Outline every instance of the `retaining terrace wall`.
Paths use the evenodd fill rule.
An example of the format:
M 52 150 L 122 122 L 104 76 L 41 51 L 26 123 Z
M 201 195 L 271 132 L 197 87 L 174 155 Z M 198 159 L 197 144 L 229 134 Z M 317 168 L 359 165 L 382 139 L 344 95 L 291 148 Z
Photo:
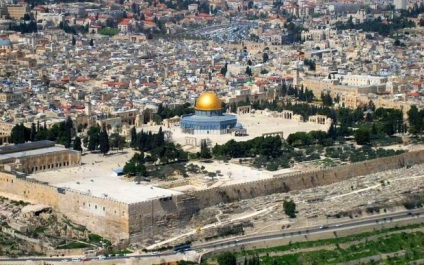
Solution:
M 196 191 L 189 194 L 195 198 L 196 206 L 200 209 L 221 203 L 222 202 L 226 203 L 234 201 L 268 195 L 274 193 L 282 193 L 294 190 L 299 190 L 311 188 L 318 186 L 330 184 L 358 176 L 371 174 L 382 171 L 400 168 L 409 165 L 424 163 L 424 151 L 416 151 L 414 152 L 409 152 L 394 156 L 365 161 L 343 166 L 327 169 L 310 171 L 297 173 L 290 175 L 274 175 L 273 178 L 238 184 Z
M 85 226 L 92 232 L 103 236 L 114 241 L 121 240 L 128 240 L 129 236 L 128 213 L 128 204 L 123 203 L 107 198 L 100 198 L 92 196 L 88 194 L 80 193 L 76 191 L 66 190 L 62 193 L 55 187 L 25 179 L 16 178 L 14 174 L 0 172 L 0 191 L 6 194 L 12 194 L 13 198 L 18 197 L 25 201 L 37 204 L 43 204 L 51 206 L 56 210 L 62 213 L 73 222 Z
M 107 198 L 94 197 L 88 194 L 69 190 L 60 193 L 56 187 L 17 178 L 12 174 L 0 172 L 0 192 L 11 194 L 29 202 L 49 205 L 64 214 L 74 222 L 87 227 L 91 231 L 114 241 L 121 240 L 139 241 L 148 238 L 155 239 L 159 234 L 166 235 L 167 229 L 178 229 L 184 226 L 196 212 L 201 209 L 222 203 L 226 203 L 276 193 L 283 193 L 292 190 L 300 190 L 333 183 L 357 176 L 370 174 L 386 170 L 395 169 L 424 162 L 424 151 L 414 151 L 395 156 L 377 159 L 334 168 L 297 173 L 290 175 L 276 175 L 272 178 L 256 181 L 202 190 L 180 195 L 131 204 L 126 204 Z
M 358 176 L 370 174 L 386 170 L 401 168 L 407 165 L 419 164 L 424 162 L 424 151 L 417 151 L 401 154 L 396 156 L 388 157 L 327 169 L 296 173 L 289 175 L 274 175 L 273 178 L 226 186 L 217 187 L 170 197 L 166 201 L 157 199 L 151 201 L 132 204 L 129 205 L 129 222 L 130 240 L 135 242 L 141 239 L 149 238 L 154 239 L 157 234 L 164 233 L 169 229 L 183 227 L 198 210 L 222 203 L 227 203 L 244 199 L 248 199 L 275 193 L 283 193 L 292 190 L 300 190 L 333 183 Z

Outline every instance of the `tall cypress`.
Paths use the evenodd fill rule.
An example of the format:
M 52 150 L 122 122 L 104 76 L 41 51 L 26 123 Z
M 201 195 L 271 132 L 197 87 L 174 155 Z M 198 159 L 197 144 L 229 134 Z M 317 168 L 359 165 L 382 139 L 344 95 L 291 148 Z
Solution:
M 35 123 L 32 123 L 31 126 L 31 128 L 30 141 L 34 141 L 35 140 L 36 132 L 36 127 Z
M 73 145 L 73 150 L 76 150 L 82 152 L 82 145 L 81 138 L 77 136 L 78 137 L 75 137 Z
M 106 130 L 104 129 L 101 130 L 99 137 L 99 144 L 100 144 L 99 148 L 101 153 L 105 155 L 106 154 L 109 152 L 110 148 L 109 142 L 109 138 Z
M 135 125 L 133 128 L 132 126 L 131 133 L 131 140 L 130 145 L 132 148 L 136 148 L 137 146 L 137 135 Z

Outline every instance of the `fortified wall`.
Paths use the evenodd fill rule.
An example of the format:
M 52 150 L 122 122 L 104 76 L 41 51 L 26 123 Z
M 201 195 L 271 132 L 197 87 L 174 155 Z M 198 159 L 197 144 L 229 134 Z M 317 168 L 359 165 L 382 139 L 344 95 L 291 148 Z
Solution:
M 421 163 L 424 163 L 424 150 L 405 153 L 400 155 L 372 160 L 339 167 L 322 170 L 311 171 L 289 175 L 276 175 L 272 178 L 263 180 L 203 190 L 175 196 L 157 199 L 140 203 L 126 204 L 112 199 L 95 197 L 85 193 L 62 189 L 24 179 L 18 178 L 12 174 L 0 172 L 0 192 L 7 194 L 13 194 L 33 203 L 37 203 L 49 205 L 64 214 L 74 222 L 85 226 L 91 231 L 114 241 L 130 241 L 135 242 L 145 239 L 155 240 L 157 234 L 166 233 L 166 228 L 177 229 L 184 226 L 194 214 L 201 209 L 219 204 L 276 193 L 283 193 L 292 190 L 300 190 L 333 183 L 354 177 Z
M 318 186 L 330 184 L 358 176 L 370 174 L 382 171 L 400 168 L 409 165 L 424 163 L 424 151 L 418 151 L 416 152 L 409 152 L 394 156 L 381 158 L 328 169 L 310 171 L 288 175 L 274 175 L 273 178 L 228 186 L 224 186 L 193 192 L 186 195 L 191 195 L 195 201 L 194 205 L 198 206 L 200 209 L 224 202 L 225 203 L 240 200 L 263 196 L 274 193 L 282 193 L 294 190 L 299 190 L 311 188 Z
M 130 234 L 131 241 L 137 241 L 143 238 L 153 237 L 157 233 L 164 230 L 163 227 L 172 228 L 177 228 L 184 225 L 191 217 L 195 213 L 201 209 L 222 203 L 221 202 L 225 203 L 262 196 L 274 193 L 282 193 L 294 190 L 306 189 L 329 184 L 355 177 L 416 164 L 424 163 L 424 151 L 417 151 L 413 152 L 409 152 L 394 156 L 376 159 L 328 169 L 311 171 L 289 175 L 276 175 L 272 178 L 239 184 L 219 187 L 192 192 L 186 194 L 175 196 L 166 201 L 155 201 L 132 204 L 129 206 Z
M 36 204 L 42 204 L 51 206 L 56 210 L 62 213 L 73 222 L 87 227 L 90 231 L 116 241 L 122 240 L 126 241 L 129 237 L 128 222 L 128 205 L 117 201 L 106 198 L 100 198 L 70 190 L 65 190 L 37 182 L 17 177 L 10 173 L 0 172 L 0 192 L 6 195 L 10 194 L 19 197 L 26 201 Z

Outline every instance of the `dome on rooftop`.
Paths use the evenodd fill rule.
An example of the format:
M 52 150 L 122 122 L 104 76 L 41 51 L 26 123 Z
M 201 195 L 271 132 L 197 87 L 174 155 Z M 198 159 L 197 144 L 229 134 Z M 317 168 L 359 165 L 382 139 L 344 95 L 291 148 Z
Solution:
M 198 97 L 198 98 L 195 105 L 195 109 L 197 110 L 210 111 L 217 110 L 221 110 L 222 108 L 222 102 L 214 92 L 208 91 L 203 93 Z
M 7 36 L 0 36 L 0 46 L 11 46 L 12 44 L 10 40 Z

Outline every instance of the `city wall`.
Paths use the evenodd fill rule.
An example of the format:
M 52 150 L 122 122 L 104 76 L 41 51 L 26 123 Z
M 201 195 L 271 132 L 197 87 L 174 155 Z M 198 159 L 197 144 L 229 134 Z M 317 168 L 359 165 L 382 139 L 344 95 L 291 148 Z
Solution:
M 126 242 L 129 236 L 128 223 L 128 204 L 123 203 L 112 199 L 96 197 L 86 193 L 81 193 L 74 191 L 66 190 L 64 194 L 58 192 L 58 210 L 74 222 L 82 225 L 92 232 L 103 236 L 110 239 L 114 242 L 120 241 L 122 242 Z
M 57 209 L 59 203 L 57 194 L 57 189 L 54 187 L 40 183 L 28 180 L 17 178 L 13 174 L 2 172 L 0 172 L 0 191 L 5 193 L 12 194 L 16 196 L 21 198 L 25 201 L 37 204 L 43 204 L 51 206 Z
M 273 178 L 227 186 L 202 190 L 189 193 L 182 195 L 174 196 L 166 201 L 156 200 L 129 205 L 129 225 L 131 241 L 138 241 L 141 239 L 152 238 L 161 231 L 167 231 L 162 228 L 177 228 L 183 226 L 192 216 L 195 213 L 201 209 L 222 203 L 227 203 L 239 200 L 263 196 L 274 193 L 283 193 L 292 190 L 300 190 L 333 183 L 358 176 L 370 174 L 386 170 L 395 169 L 415 164 L 424 163 L 424 151 L 418 151 L 414 152 L 410 152 L 395 156 L 366 161 L 335 168 L 297 173 L 289 175 L 274 175 Z
M 70 190 L 64 190 L 59 193 L 58 188 L 29 180 L 18 178 L 14 175 L 9 173 L 0 172 L 0 192 L 13 195 L 12 198 L 22 198 L 22 200 L 36 204 L 43 204 L 51 206 L 56 210 L 62 213 L 73 222 L 87 227 L 91 232 L 102 235 L 114 241 L 121 240 L 125 241 L 129 238 L 128 223 L 128 205 L 120 202 L 105 198 L 100 198 Z
M 183 227 L 195 213 L 204 208 L 223 203 L 263 196 L 274 193 L 283 193 L 292 190 L 300 190 L 333 183 L 354 177 L 407 166 L 415 164 L 424 163 L 424 151 L 416 151 L 395 156 L 377 159 L 329 169 L 297 173 L 290 175 L 276 175 L 272 178 L 251 182 L 202 190 L 176 196 L 159 198 L 139 203 L 127 204 L 108 198 L 95 197 L 87 193 L 82 193 L 70 190 L 63 190 L 59 192 L 57 188 L 28 180 L 17 178 L 12 174 L 0 172 L 0 192 L 13 195 L 29 202 L 49 205 L 62 213 L 74 222 L 86 226 L 90 231 L 101 235 L 115 242 L 120 240 L 126 243 L 128 239 L 133 242 L 149 239 L 153 241 L 161 234 L 165 234 L 170 229 L 178 229 Z
M 415 152 L 408 152 L 400 155 L 361 162 L 334 168 L 319 170 L 297 173 L 290 175 L 274 175 L 273 178 L 250 182 L 227 186 L 223 186 L 216 188 L 207 189 L 190 193 L 194 201 L 190 203 L 200 209 L 224 202 L 224 203 L 266 195 L 274 193 L 282 193 L 294 190 L 298 190 L 312 188 L 317 186 L 326 185 L 358 176 L 370 174 L 386 170 L 395 169 L 410 165 L 424 163 L 424 151 L 417 151 Z
M 178 200 L 181 200 L 180 196 L 175 196 L 173 197 L 169 197 L 152 200 L 144 202 L 134 203 L 129 205 L 129 219 L 130 241 L 134 242 L 138 242 L 142 240 L 149 240 L 153 243 L 158 234 L 163 234 L 170 229 L 178 229 L 183 227 L 189 220 L 191 218 L 193 213 L 185 210 L 186 206 L 181 204 Z

